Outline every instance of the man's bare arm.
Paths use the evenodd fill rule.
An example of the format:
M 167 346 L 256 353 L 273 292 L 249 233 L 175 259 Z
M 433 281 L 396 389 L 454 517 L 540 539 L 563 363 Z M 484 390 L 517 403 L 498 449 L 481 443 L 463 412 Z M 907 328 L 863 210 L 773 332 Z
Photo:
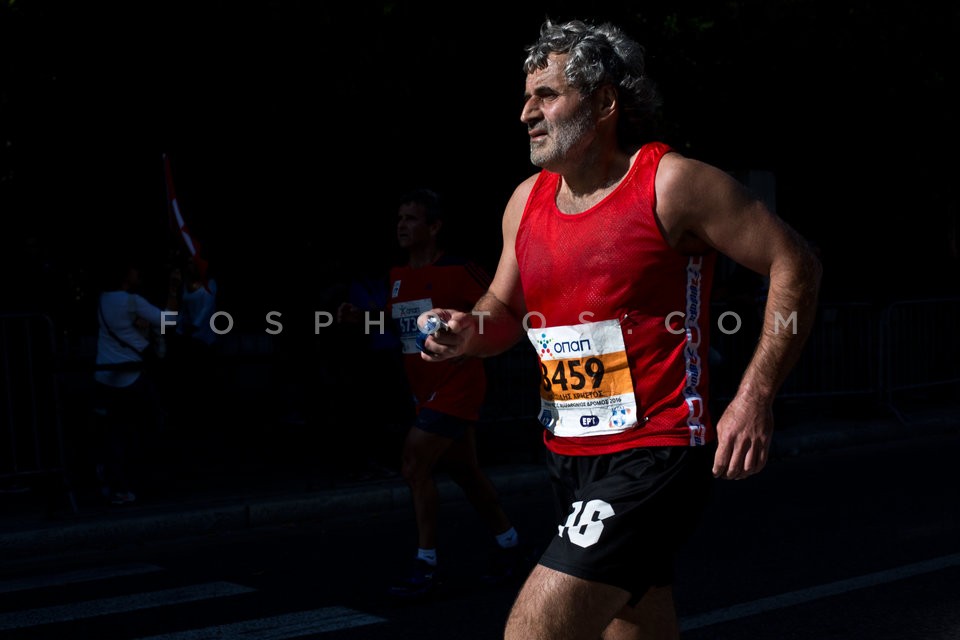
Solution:
M 815 318 L 821 270 L 819 261 L 805 240 L 730 176 L 714 167 L 674 155 L 666 157 L 657 178 L 658 214 L 668 240 L 681 250 L 699 251 L 709 245 L 746 267 L 770 279 L 761 335 L 735 395 L 717 424 L 719 442 L 714 467 L 715 476 L 727 478 L 742 478 L 757 472 L 765 466 L 773 431 L 773 400 L 800 355 Z

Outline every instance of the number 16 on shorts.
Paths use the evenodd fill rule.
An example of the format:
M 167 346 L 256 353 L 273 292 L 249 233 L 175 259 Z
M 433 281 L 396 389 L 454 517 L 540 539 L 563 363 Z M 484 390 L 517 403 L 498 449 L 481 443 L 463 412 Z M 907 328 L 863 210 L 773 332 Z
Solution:
M 604 527 L 603 520 L 615 514 L 613 508 L 609 503 L 595 498 L 586 503 L 579 501 L 572 503 L 572 510 L 564 525 L 558 527 L 561 539 L 566 534 L 571 542 L 581 547 L 585 548 L 594 544 L 598 541 Z

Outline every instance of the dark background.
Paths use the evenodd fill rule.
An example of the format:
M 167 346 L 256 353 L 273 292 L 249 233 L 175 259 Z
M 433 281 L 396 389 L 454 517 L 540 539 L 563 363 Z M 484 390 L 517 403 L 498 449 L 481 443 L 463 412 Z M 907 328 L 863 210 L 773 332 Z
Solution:
M 220 304 L 241 326 L 260 330 L 266 310 L 295 313 L 329 306 L 332 286 L 362 268 L 379 268 L 394 259 L 395 196 L 413 186 L 430 185 L 446 194 L 459 244 L 492 270 L 500 250 L 499 219 L 513 187 L 533 171 L 521 122 L 524 47 L 535 40 L 544 17 L 612 19 L 647 47 L 649 72 L 664 93 L 662 138 L 679 150 L 738 174 L 750 170 L 774 172 L 777 211 L 820 249 L 825 267 L 823 299 L 872 302 L 957 294 L 957 73 L 960 9 L 949 3 L 822 1 L 514 3 L 509 10 L 484 4 L 267 2 L 185 2 L 65 3 L 4 0 L 0 8 L 0 128 L 0 198 L 6 310 L 48 310 L 66 330 L 96 326 L 90 302 L 98 284 L 96 274 L 122 250 L 134 250 L 148 267 L 148 284 L 162 292 L 164 266 L 175 240 L 169 231 L 161 156 L 169 153 L 183 212 L 222 286 Z

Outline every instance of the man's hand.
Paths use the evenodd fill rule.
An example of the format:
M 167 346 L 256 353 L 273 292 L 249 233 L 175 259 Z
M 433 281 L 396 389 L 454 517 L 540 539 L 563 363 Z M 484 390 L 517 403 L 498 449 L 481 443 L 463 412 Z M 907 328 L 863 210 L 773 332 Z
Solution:
M 421 357 L 425 360 L 433 362 L 451 359 L 465 355 L 466 344 L 476 332 L 476 317 L 469 313 L 450 309 L 432 309 L 418 316 L 417 323 L 418 327 L 423 327 L 427 316 L 432 315 L 438 316 L 446 323 L 446 327 L 441 329 L 430 335 L 425 339 L 421 353 Z
M 729 479 L 743 479 L 762 470 L 766 464 L 771 443 L 774 424 L 772 408 L 762 403 L 752 402 L 737 394 L 723 413 L 717 425 L 718 445 L 713 467 L 713 475 L 718 478 Z

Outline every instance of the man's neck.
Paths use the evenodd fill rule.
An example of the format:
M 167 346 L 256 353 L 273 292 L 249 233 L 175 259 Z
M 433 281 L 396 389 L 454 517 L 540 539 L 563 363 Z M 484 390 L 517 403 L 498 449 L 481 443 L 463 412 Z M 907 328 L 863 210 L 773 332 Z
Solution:
M 591 157 L 586 161 L 579 163 L 575 169 L 561 173 L 562 180 L 556 199 L 556 203 L 561 212 L 569 214 L 581 213 L 595 205 L 617 188 L 629 171 L 634 157 L 618 151 L 606 157 Z
M 408 265 L 413 268 L 419 268 L 431 265 L 442 255 L 442 251 L 433 244 L 417 249 L 411 249 L 409 253 Z

